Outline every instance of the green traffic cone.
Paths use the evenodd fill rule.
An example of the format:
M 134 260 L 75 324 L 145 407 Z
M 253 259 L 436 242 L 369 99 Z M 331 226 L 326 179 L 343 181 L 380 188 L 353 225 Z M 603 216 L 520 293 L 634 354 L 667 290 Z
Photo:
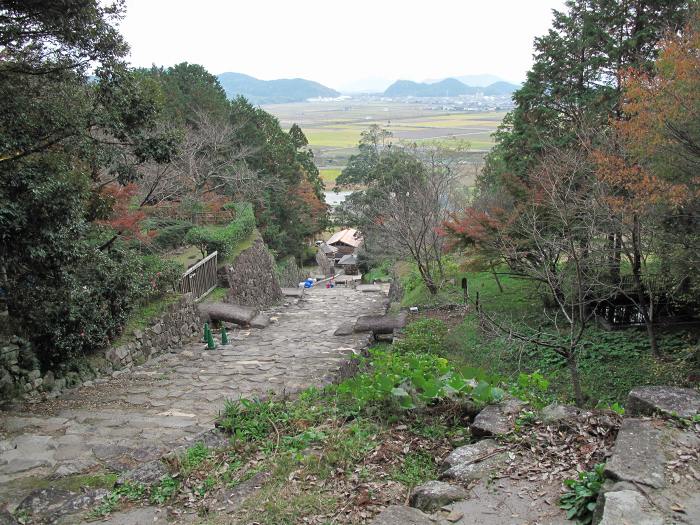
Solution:
M 210 333 L 210 329 L 208 323 L 205 323 L 204 326 L 203 342 L 208 342 L 208 340 Z
M 207 349 L 212 350 L 216 348 L 216 344 L 212 335 L 211 331 L 208 332 L 207 343 Z
M 225 327 L 222 326 L 221 329 L 221 344 L 223 345 L 227 345 L 229 344 L 227 332 L 225 328 Z

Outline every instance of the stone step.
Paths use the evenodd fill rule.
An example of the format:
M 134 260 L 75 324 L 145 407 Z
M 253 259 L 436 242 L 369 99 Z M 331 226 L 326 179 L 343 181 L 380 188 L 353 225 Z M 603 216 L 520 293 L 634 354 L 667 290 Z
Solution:
M 656 488 L 662 488 L 666 486 L 664 473 L 666 460 L 663 447 L 664 433 L 653 425 L 653 421 L 633 418 L 624 419 L 618 434 L 611 456 L 606 465 L 605 474 L 608 478 L 618 481 L 626 481 Z

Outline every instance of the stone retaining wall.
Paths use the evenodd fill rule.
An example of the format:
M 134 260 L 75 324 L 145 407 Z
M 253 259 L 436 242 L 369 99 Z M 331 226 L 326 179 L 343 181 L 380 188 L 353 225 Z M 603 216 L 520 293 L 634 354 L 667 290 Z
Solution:
M 202 327 L 202 322 L 195 304 L 190 294 L 186 294 L 176 302 L 169 306 L 166 312 L 160 316 L 150 327 L 143 331 L 136 330 L 132 341 L 117 347 L 113 347 L 107 350 L 104 355 L 113 368 L 119 369 L 142 363 L 149 358 L 178 347 L 191 340 L 193 336 L 200 334 Z
M 103 350 L 93 355 L 63 363 L 55 369 L 42 374 L 39 364 L 28 343 L 17 337 L 7 338 L 0 340 L 0 399 L 54 397 L 66 389 L 88 383 L 100 377 L 113 374 L 116 370 L 127 369 L 150 358 L 175 348 L 189 341 L 201 332 L 202 323 L 196 307 L 191 295 L 187 294 L 172 304 L 145 330 L 135 330 L 133 339 L 126 343 Z
M 276 268 L 274 259 L 267 249 L 262 239 L 256 239 L 252 246 L 240 254 L 231 265 L 226 268 L 229 285 L 229 292 L 225 301 L 235 304 L 259 308 L 265 308 L 279 303 L 284 299 L 276 272 Z
M 296 262 L 295 258 L 290 256 L 282 261 L 278 265 L 278 271 L 277 273 L 280 286 L 285 287 L 296 288 L 299 282 L 305 280 L 307 276 L 299 267 Z

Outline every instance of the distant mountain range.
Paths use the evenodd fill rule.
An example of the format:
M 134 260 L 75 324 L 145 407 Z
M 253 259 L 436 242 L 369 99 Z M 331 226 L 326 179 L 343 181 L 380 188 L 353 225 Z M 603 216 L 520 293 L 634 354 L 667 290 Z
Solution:
M 312 98 L 327 97 L 337 97 L 342 94 L 317 82 L 299 78 L 271 80 L 261 80 L 248 75 L 232 72 L 226 72 L 218 75 L 218 79 L 228 98 L 232 99 L 241 94 L 254 104 L 268 104 L 301 102 Z M 520 87 L 501 80 L 493 82 L 485 86 L 467 84 L 459 79 L 471 79 L 479 83 L 496 78 L 491 75 L 473 75 L 456 78 L 448 78 L 434 82 L 417 82 L 406 80 L 399 80 L 390 85 L 384 90 L 383 95 L 389 97 L 448 97 L 481 93 L 492 96 L 508 95 Z
M 503 81 L 498 81 L 484 87 L 470 86 L 454 78 L 448 78 L 446 79 L 432 83 L 422 83 L 405 80 L 398 80 L 388 87 L 384 92 L 384 96 L 391 97 L 450 97 L 464 95 L 472 95 L 480 92 L 488 96 L 501 96 L 510 94 L 519 88 L 520 86 Z
M 228 98 L 234 98 L 239 95 L 243 95 L 254 104 L 266 104 L 300 102 L 304 101 L 310 98 L 323 97 L 338 97 L 340 93 L 319 83 L 299 78 L 292 79 L 262 80 L 240 73 L 226 72 L 218 75 L 218 79 Z
M 490 85 L 503 80 L 502 78 L 491 74 L 479 74 L 477 75 L 470 75 L 447 77 L 448 78 L 454 78 L 469 86 L 486 87 Z M 439 78 L 437 79 L 428 79 L 422 81 L 425 83 L 431 84 L 444 79 L 445 78 Z

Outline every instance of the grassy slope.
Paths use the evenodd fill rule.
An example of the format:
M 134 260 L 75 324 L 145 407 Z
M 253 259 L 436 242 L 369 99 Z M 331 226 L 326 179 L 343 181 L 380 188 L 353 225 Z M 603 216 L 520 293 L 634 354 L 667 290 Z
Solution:
M 579 356 L 579 365 L 583 386 L 590 405 L 605 405 L 616 402 L 624 403 L 628 392 L 635 386 L 649 384 L 687 384 L 695 366 L 696 343 L 694 334 L 682 331 L 667 331 L 660 334 L 661 350 L 669 357 L 662 361 L 651 357 L 645 330 L 635 329 L 609 333 L 594 326 L 588 329 Z M 542 348 L 510 340 L 506 336 L 488 337 L 480 330 L 474 314 L 468 314 L 460 325 L 453 329 L 447 343 L 449 356 L 467 365 L 483 368 L 487 373 L 499 375 L 510 381 L 521 372 L 531 373 L 539 370 L 549 378 L 558 396 L 567 400 L 572 399 L 568 372 L 561 358 Z M 440 304 L 460 302 L 464 299 L 460 284 L 461 276 L 469 277 L 470 297 L 475 298 L 477 290 L 484 309 L 510 322 L 527 324 L 534 327 L 547 325 L 542 307 L 541 294 L 533 283 L 507 276 L 500 277 L 504 290 L 501 294 L 491 273 L 454 273 L 455 285 L 445 285 L 437 297 L 431 297 L 422 283 L 406 292 L 402 304 L 406 306 L 417 304 Z M 402 281 L 411 282 L 411 274 L 404 269 Z

